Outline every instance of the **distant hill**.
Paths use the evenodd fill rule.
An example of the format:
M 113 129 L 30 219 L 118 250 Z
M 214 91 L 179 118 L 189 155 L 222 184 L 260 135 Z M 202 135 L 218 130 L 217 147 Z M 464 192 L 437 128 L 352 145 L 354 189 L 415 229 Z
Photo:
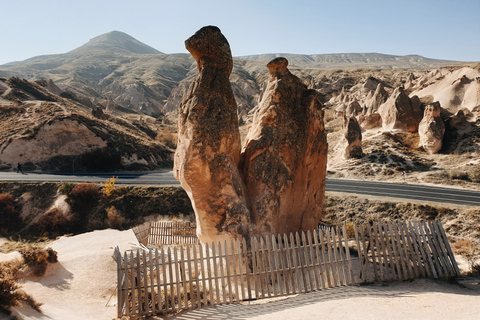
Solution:
M 33 81 L 38 80 L 52 80 L 63 91 L 74 95 L 87 106 L 104 105 L 110 100 L 119 105 L 143 113 L 156 116 L 175 111 L 182 96 L 197 73 L 195 60 L 188 54 L 165 54 L 119 31 L 113 31 L 94 38 L 80 47 L 66 53 L 33 57 L 24 61 L 8 63 L 0 66 L 0 77 L 8 78 L 13 76 Z M 393 70 L 404 69 L 425 70 L 441 66 L 463 64 L 459 62 L 430 59 L 419 56 L 398 56 L 373 53 L 353 53 L 349 54 L 329 54 L 309 55 L 287 54 L 270 54 L 243 56 L 234 59 L 234 68 L 231 78 L 232 85 L 239 108 L 239 112 L 245 114 L 255 106 L 261 95 L 261 89 L 269 75 L 265 64 L 276 57 L 283 56 L 287 58 L 292 71 L 307 82 L 326 76 L 330 77 L 335 69 L 351 70 L 358 68 Z
M 341 53 L 337 54 L 316 54 L 312 55 L 290 54 L 267 54 L 240 56 L 236 58 L 247 60 L 268 62 L 277 57 L 285 57 L 289 61 L 289 65 L 305 68 L 368 68 L 391 69 L 399 68 L 404 69 L 423 69 L 434 68 L 451 65 L 458 65 L 466 63 L 464 62 L 432 59 L 423 57 L 418 55 L 411 55 L 401 56 L 376 53 Z

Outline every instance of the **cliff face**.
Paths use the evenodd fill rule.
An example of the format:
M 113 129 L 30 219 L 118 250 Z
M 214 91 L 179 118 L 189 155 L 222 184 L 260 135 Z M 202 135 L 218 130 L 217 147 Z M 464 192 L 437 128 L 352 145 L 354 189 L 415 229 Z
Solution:
M 326 135 L 324 130 L 322 106 L 314 90 L 310 90 L 295 76 L 287 69 L 287 60 L 283 58 L 276 58 L 267 65 L 270 75 L 263 97 L 256 111 L 242 151 L 242 169 L 246 187 L 246 193 L 251 214 L 256 226 L 256 233 L 285 233 L 313 229 L 317 226 L 321 214 L 324 195 L 327 148 Z

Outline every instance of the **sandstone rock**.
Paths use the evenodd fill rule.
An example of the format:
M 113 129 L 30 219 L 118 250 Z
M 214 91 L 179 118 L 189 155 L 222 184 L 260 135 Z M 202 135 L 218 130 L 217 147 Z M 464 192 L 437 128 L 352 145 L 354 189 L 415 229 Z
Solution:
M 354 116 L 350 116 L 346 125 L 346 130 L 345 137 L 348 143 L 348 145 L 345 150 L 344 154 L 345 158 L 359 158 L 363 156 L 362 145 L 361 147 L 362 136 L 361 129 L 359 124 Z
M 237 114 L 237 107 L 228 77 L 232 70 L 232 58 L 228 42 L 217 27 L 209 26 L 199 30 L 185 42 L 187 49 L 196 60 L 199 74 L 183 97 L 179 110 L 178 129 L 178 142 L 174 162 L 174 176 L 180 182 L 190 198 L 196 215 L 197 225 L 197 234 L 201 242 L 220 241 L 241 236 L 247 236 L 250 228 L 250 215 L 246 205 L 244 187 L 238 168 L 241 148 Z
M 420 107 L 420 99 L 416 96 L 409 98 L 403 89 L 404 88 L 398 87 L 393 93 L 386 102 L 379 107 L 378 112 L 382 119 L 382 125 L 385 130 L 397 129 L 402 131 L 411 132 L 416 132 L 418 129 L 418 125 L 422 118 L 422 113 Z
M 363 109 L 359 102 L 355 99 L 349 103 L 348 104 L 345 112 L 347 116 L 355 116 L 361 114 Z
M 369 129 L 381 128 L 382 126 L 382 120 L 379 114 L 377 113 L 373 113 L 365 118 L 363 122 L 361 124 L 363 128 L 368 130 Z
M 420 141 L 419 142 L 419 146 L 424 148 L 424 150 L 431 154 L 437 153 L 442 147 L 442 142 L 445 131 L 445 126 L 443 121 L 440 116 L 441 111 L 440 102 L 434 102 L 426 107 L 424 112 L 424 116 L 420 124 L 418 129 Z
M 368 95 L 365 101 L 365 106 L 367 110 L 366 113 L 367 117 L 368 116 L 378 111 L 378 109 L 382 104 L 386 102 L 388 98 L 388 94 L 384 88 L 384 87 L 380 82 L 376 88 L 375 92 L 372 96 L 368 97 Z
M 256 224 L 255 233 L 260 234 L 295 232 L 301 230 L 311 230 L 317 226 L 322 210 L 324 197 L 327 154 L 327 142 L 324 127 L 322 105 L 314 90 L 310 90 L 295 76 L 287 69 L 288 61 L 284 58 L 276 58 L 267 64 L 270 74 L 266 89 L 255 114 L 242 151 L 242 167 L 247 197 L 252 219 Z

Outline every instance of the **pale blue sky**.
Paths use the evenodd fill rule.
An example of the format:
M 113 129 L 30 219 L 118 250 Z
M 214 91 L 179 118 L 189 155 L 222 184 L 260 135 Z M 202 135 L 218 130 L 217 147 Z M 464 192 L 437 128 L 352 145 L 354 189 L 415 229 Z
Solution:
M 82 45 L 98 35 L 115 30 L 121 31 L 165 53 L 186 53 L 183 41 L 204 25 L 217 25 L 229 41 L 234 56 L 265 53 L 289 53 L 306 54 L 372 52 L 400 55 L 417 54 L 431 58 L 467 61 L 480 61 L 480 0 L 400 0 L 394 1 L 366 0 L 356 1 L 346 0 L 278 1 L 180 0 L 172 1 L 126 0 L 77 0 L 0 0 L 0 64 L 46 54 L 64 53 Z

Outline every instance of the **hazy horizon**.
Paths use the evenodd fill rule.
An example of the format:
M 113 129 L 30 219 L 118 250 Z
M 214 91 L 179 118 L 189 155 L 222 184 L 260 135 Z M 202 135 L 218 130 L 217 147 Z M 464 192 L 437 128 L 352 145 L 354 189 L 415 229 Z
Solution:
M 37 1 L 33 0 L 15 1 L 0 0 L 2 11 L 0 26 L 3 31 L 1 39 L 0 65 L 41 55 L 65 53 L 87 43 L 90 39 L 115 30 L 126 33 L 138 40 L 164 53 L 187 53 L 183 42 L 201 27 L 207 25 L 217 25 L 229 41 L 233 55 L 238 56 L 281 53 L 298 54 L 375 53 L 394 55 L 419 55 L 434 59 L 474 62 L 480 61 L 480 0 L 465 0 L 456 2 L 427 0 L 419 1 L 388 2 L 376 0 L 331 2 L 327 1 L 299 1 L 293 4 L 287 1 L 228 1 L 206 0 L 202 2 L 190 0 L 172 2 L 164 1 L 144 1 L 133 4 L 124 0 L 84 1 L 76 3 L 51 0 Z

